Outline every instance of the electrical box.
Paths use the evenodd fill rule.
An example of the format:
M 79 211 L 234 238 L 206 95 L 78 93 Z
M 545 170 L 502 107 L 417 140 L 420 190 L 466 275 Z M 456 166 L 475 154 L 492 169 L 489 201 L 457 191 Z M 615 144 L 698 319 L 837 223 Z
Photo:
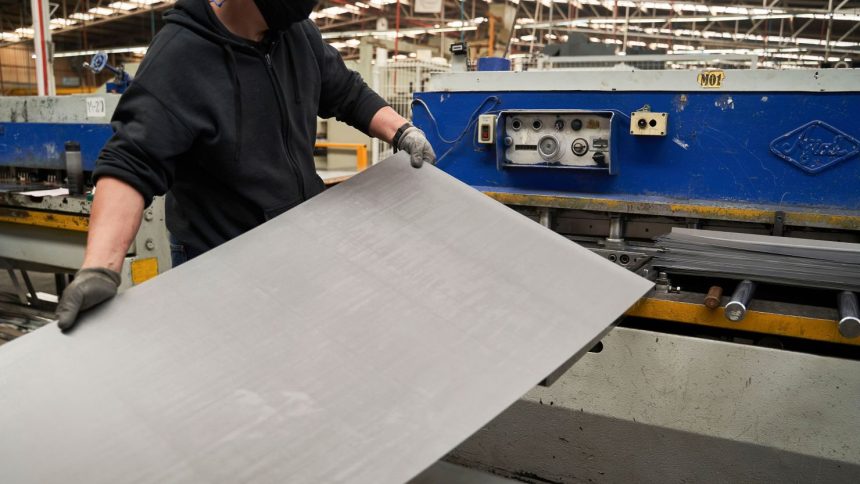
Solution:
M 640 136 L 666 136 L 667 132 L 668 118 L 668 113 L 645 111 L 636 111 L 631 114 L 630 134 Z
M 491 114 L 479 115 L 478 121 L 477 136 L 477 142 L 480 144 L 493 144 L 495 141 L 496 116 Z
M 616 156 L 613 138 L 616 115 L 610 111 L 587 111 L 569 110 L 567 111 L 507 111 L 502 113 L 498 126 L 503 133 L 500 151 L 500 165 L 507 167 L 532 167 L 557 168 L 605 171 L 613 175 L 614 171 L 612 163 Z

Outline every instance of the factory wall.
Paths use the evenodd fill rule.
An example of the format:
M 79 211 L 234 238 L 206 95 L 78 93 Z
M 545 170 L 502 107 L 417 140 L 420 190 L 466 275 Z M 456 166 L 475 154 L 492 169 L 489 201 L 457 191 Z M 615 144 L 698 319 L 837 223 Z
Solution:
M 0 95 L 36 95 L 35 60 L 32 56 L 32 46 L 28 44 L 16 44 L 0 49 Z M 54 65 L 58 94 L 70 94 L 82 92 L 90 92 L 111 78 L 110 74 L 102 73 L 97 77 L 80 67 L 86 58 L 81 57 L 57 58 Z

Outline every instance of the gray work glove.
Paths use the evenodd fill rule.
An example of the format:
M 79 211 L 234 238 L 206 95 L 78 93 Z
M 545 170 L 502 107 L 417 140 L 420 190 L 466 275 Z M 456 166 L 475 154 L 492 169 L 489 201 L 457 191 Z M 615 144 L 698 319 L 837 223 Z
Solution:
M 64 291 L 57 307 L 56 311 L 59 322 L 58 326 L 63 332 L 67 332 L 75 326 L 79 312 L 87 310 L 115 296 L 117 293 L 121 278 L 120 274 L 107 268 L 86 268 L 78 271 L 73 281 Z
M 411 165 L 416 168 L 420 168 L 425 162 L 435 165 L 436 161 L 436 156 L 432 147 L 423 132 L 419 129 L 415 127 L 410 127 L 404 131 L 399 140 L 398 149 L 407 152 L 410 156 Z

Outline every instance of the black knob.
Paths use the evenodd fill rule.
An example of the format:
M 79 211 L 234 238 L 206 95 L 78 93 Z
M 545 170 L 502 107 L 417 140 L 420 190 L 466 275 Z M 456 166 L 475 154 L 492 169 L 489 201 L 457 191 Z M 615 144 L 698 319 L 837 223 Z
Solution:
M 647 127 L 647 123 L 645 119 L 639 119 L 637 123 L 637 124 L 640 129 L 644 129 Z
M 555 129 L 559 131 L 562 131 L 564 128 L 564 121 L 561 119 L 557 119 L 554 124 Z
M 599 165 L 605 165 L 606 161 L 606 156 L 604 152 L 599 152 L 599 151 L 594 153 L 592 157 L 595 162 Z
M 582 121 L 579 119 L 574 119 L 571 123 L 571 127 L 574 131 L 578 131 L 582 129 Z

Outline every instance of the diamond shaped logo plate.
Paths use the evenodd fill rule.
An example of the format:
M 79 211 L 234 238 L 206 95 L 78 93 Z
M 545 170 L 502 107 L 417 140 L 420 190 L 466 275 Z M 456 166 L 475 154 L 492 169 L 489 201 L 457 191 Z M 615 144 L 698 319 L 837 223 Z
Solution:
M 802 126 L 773 140 L 770 146 L 772 152 L 777 156 L 809 173 L 815 174 L 860 154 L 860 141 L 836 128 L 821 121 L 816 120 Z

